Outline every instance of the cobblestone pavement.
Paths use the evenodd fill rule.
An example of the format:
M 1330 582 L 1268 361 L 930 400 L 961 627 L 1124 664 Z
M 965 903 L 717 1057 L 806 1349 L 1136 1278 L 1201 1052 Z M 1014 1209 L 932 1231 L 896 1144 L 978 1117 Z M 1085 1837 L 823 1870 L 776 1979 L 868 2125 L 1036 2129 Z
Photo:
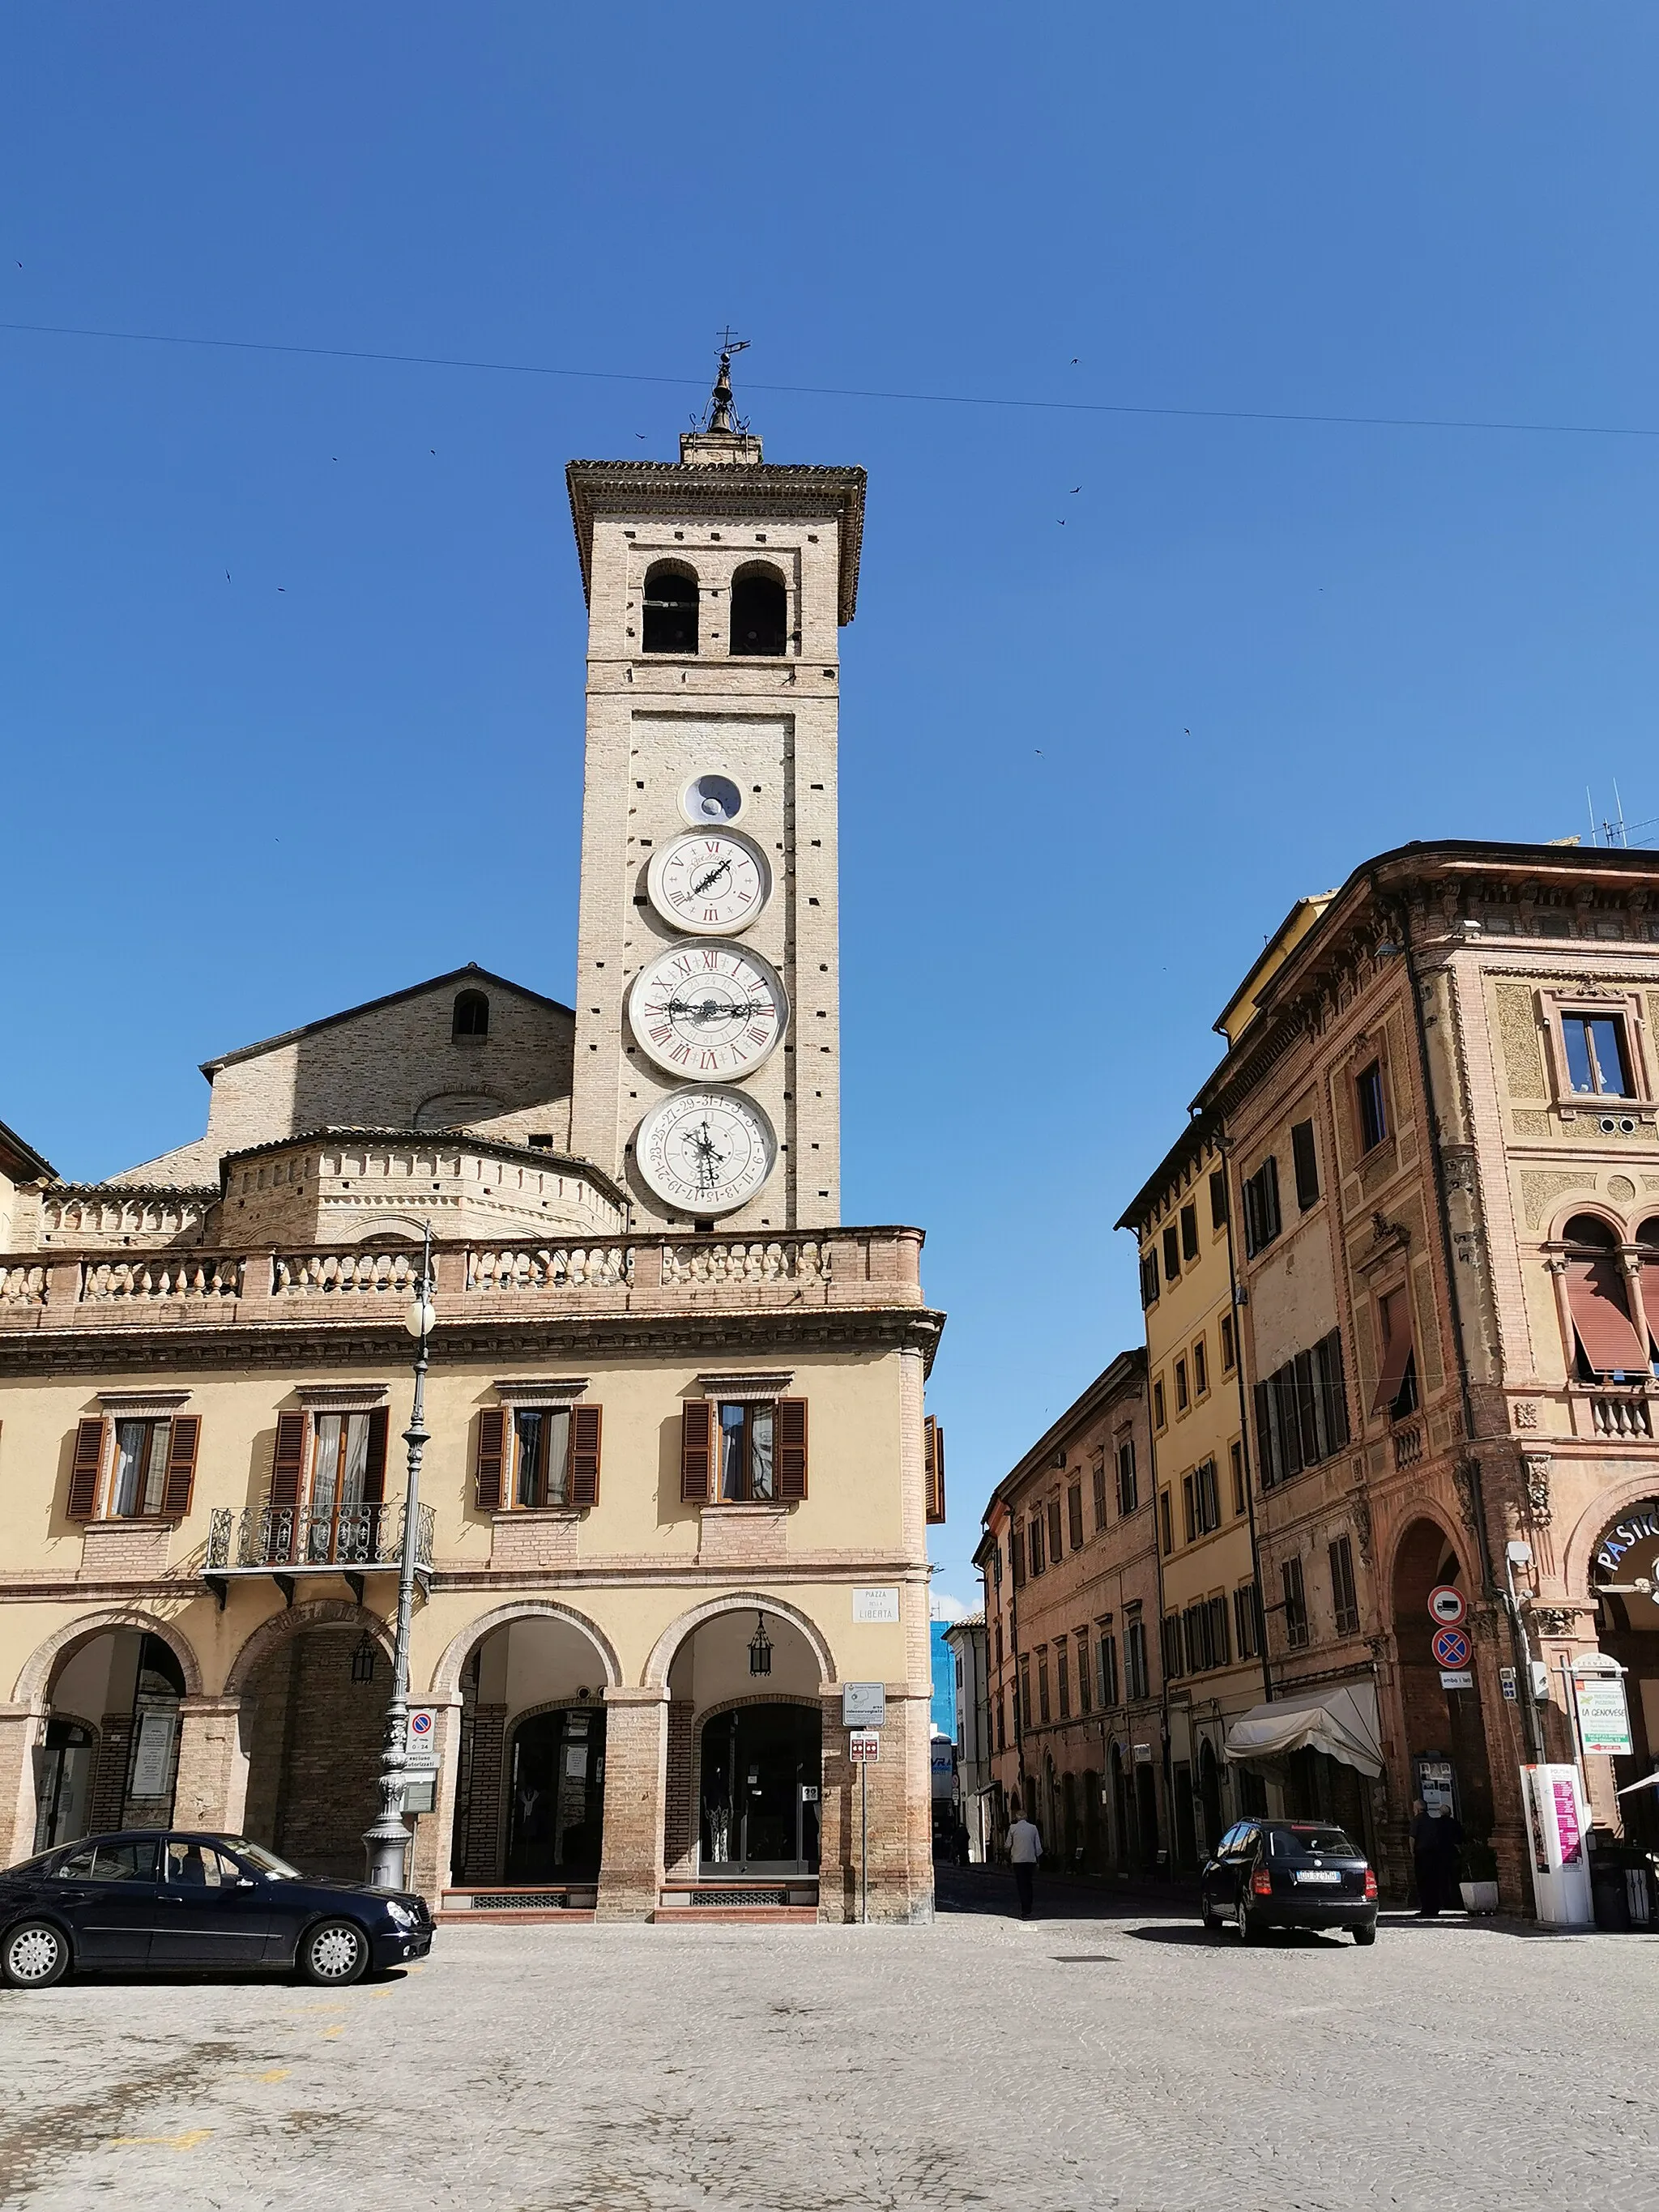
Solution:
M 1005 1917 L 999 1876 L 947 1877 L 962 1909 L 920 1930 L 598 1926 L 443 1929 L 425 1969 L 333 1996 L 273 1982 L 94 1983 L 0 1998 L 0 2202 L 40 2212 L 226 2207 L 464 2208 L 464 2212 L 839 2211 L 839 2208 L 993 2207 L 1036 2212 L 1231 2205 L 1295 2212 L 1659 2206 L 1654 2056 L 1659 2008 L 1659 1937 L 1547 1937 L 1506 1924 L 1388 1920 L 1373 1950 L 1304 1936 L 1247 1949 L 1147 1906 L 1051 1885 L 1030 1925 Z

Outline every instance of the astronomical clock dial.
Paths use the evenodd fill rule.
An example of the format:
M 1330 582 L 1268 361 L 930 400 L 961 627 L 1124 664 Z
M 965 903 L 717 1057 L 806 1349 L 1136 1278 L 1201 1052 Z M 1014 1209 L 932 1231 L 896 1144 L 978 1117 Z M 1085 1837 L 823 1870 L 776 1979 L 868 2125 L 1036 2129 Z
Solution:
M 654 908 L 675 927 L 696 935 L 732 934 L 748 927 L 763 908 L 771 890 L 771 872 L 763 851 L 748 838 L 726 829 L 679 836 L 653 854 L 647 872 L 647 890 Z
M 768 1057 L 785 1031 L 788 1008 L 783 983 L 768 961 L 744 945 L 691 942 L 672 945 L 641 970 L 632 984 L 629 1000 L 629 1019 L 641 1048 L 665 1072 L 686 1080 L 730 1080 L 748 1075 Z
M 639 1172 L 657 1196 L 675 1209 L 696 1216 L 728 1212 L 745 1204 L 766 1182 L 776 1158 L 776 1140 L 767 1116 L 750 1097 L 732 1089 L 702 1087 L 673 1092 L 651 1110 L 641 1123 L 634 1143 Z

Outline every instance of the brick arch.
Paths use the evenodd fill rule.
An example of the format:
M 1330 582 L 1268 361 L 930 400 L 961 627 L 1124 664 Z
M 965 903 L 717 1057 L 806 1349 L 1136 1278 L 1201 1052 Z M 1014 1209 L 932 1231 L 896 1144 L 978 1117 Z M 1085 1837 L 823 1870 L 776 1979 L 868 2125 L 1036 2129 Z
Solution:
M 474 1620 L 452 1638 L 433 1671 L 430 1693 L 434 1698 L 452 1700 L 459 1697 L 461 1672 L 474 1647 L 497 1629 L 523 1620 L 549 1619 L 573 1627 L 588 1638 L 605 1673 L 605 1687 L 619 1687 L 623 1681 L 622 1666 L 611 1640 L 592 1620 L 568 1606 L 544 1599 L 506 1603 Z
M 187 1696 L 203 1695 L 202 1671 L 191 1645 L 176 1628 L 156 1615 L 140 1608 L 107 1607 L 68 1624 L 39 1645 L 19 1674 L 11 1702 L 33 1708 L 46 1703 L 49 1686 L 60 1660 L 102 1633 L 125 1632 L 152 1634 L 169 1647 L 180 1664 Z
M 839 1680 L 833 1653 L 821 1630 L 804 1612 L 769 1594 L 755 1591 L 738 1591 L 713 1599 L 684 1614 L 665 1630 L 653 1646 L 641 1677 L 641 1687 L 665 1688 L 670 1668 L 681 1644 L 702 1626 L 726 1613 L 763 1611 L 787 1622 L 802 1634 L 819 1668 L 821 1687 Z
M 1446 1519 L 1437 1509 L 1419 1505 L 1409 1510 L 1394 1532 L 1388 1549 L 1382 1585 L 1387 1599 L 1387 1618 L 1392 1626 L 1395 1606 L 1395 1588 L 1401 1553 L 1407 1537 L 1425 1522 L 1438 1530 L 1446 1547 L 1456 1559 L 1467 1601 L 1472 1608 L 1480 1594 L 1480 1582 L 1471 1559 L 1468 1540 L 1449 1528 Z
M 1577 1197 L 1569 1196 L 1555 1211 L 1551 1218 L 1547 1243 L 1563 1243 L 1566 1222 L 1581 1215 L 1598 1220 L 1612 1231 L 1616 1244 L 1631 1243 L 1632 1234 L 1625 1218 L 1607 1200 L 1593 1192 L 1580 1192 Z
M 318 1600 L 285 1609 L 267 1620 L 248 1637 L 234 1657 L 226 1680 L 224 1693 L 228 1698 L 241 1696 L 258 1668 L 278 1649 L 307 1629 L 325 1626 L 356 1626 L 367 1630 L 389 1657 L 393 1644 L 383 1620 L 348 1600 Z
M 1650 1466 L 1644 1472 L 1635 1473 L 1602 1490 L 1576 1521 L 1562 1552 L 1562 1574 L 1569 1596 L 1574 1600 L 1590 1595 L 1589 1570 L 1595 1547 L 1604 1533 L 1630 1509 L 1646 1499 L 1659 1498 L 1659 1468 Z

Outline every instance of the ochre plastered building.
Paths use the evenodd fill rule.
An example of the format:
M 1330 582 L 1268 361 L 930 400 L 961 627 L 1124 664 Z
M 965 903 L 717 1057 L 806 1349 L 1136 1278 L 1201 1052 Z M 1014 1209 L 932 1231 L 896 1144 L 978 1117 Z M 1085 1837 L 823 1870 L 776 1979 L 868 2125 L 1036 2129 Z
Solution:
M 356 1874 L 375 1799 L 410 1389 L 404 1315 L 429 1225 L 437 1267 L 410 1698 L 436 1759 L 430 1810 L 414 1813 L 416 1879 L 451 1909 L 539 1908 L 632 1917 L 727 1907 L 849 1915 L 861 1872 L 840 1696 L 843 1680 L 883 1682 L 888 1717 L 870 1786 L 869 1907 L 882 1918 L 930 1913 L 926 1376 L 941 1325 L 920 1287 L 920 1231 L 839 1225 L 836 816 L 837 631 L 854 609 L 863 473 L 769 465 L 719 389 L 708 428 L 683 439 L 678 464 L 573 464 L 569 489 L 592 621 L 577 1009 L 471 968 L 211 1061 L 205 1135 L 95 1188 L 64 1185 L 20 1141 L 0 1157 L 9 1228 L 0 1282 L 0 1846 L 9 1858 L 98 1825 L 176 1820 L 252 1834 L 315 1869 Z
M 1408 846 L 1362 865 L 1334 895 L 1300 903 L 1223 1022 L 1231 1048 L 1196 1103 L 1224 1132 L 1238 1248 L 1241 1344 L 1251 1397 L 1259 1546 L 1274 1701 L 1300 1700 L 1308 1718 L 1301 1749 L 1261 1763 L 1279 1809 L 1341 1814 L 1363 1825 L 1397 1894 L 1407 1882 L 1407 1816 L 1426 1759 L 1450 1775 L 1465 1829 L 1492 1842 L 1504 1899 L 1524 1909 L 1531 1893 L 1518 1770 L 1538 1753 L 1525 1706 L 1528 1658 L 1547 1663 L 1549 1698 L 1536 1711 L 1547 1756 L 1570 1759 L 1575 1747 L 1561 1667 L 1599 1651 L 1624 1666 L 1633 1752 L 1583 1761 L 1595 1820 L 1653 1837 L 1653 1795 L 1616 1796 L 1659 1763 L 1659 1437 L 1655 1412 L 1659 1313 L 1659 862 L 1647 852 L 1451 842 Z M 1425 1601 L 1443 1581 L 1467 1601 L 1470 1687 L 1445 1687 Z M 1505 1555 L 1511 1543 L 1531 1552 L 1516 1573 L 1520 1627 L 1505 1609 Z

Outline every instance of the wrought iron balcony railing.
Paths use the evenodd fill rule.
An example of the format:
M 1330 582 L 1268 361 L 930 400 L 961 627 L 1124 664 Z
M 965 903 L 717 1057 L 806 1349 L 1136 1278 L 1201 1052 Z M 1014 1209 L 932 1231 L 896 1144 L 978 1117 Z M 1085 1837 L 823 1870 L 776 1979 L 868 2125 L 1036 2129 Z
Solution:
M 401 1559 L 405 1508 L 390 1504 L 375 1504 L 349 1510 L 289 1507 L 218 1508 L 211 1515 L 204 1570 L 208 1574 L 261 1570 L 289 1572 L 330 1568 L 348 1571 L 395 1567 Z M 431 1567 L 435 1510 L 428 1504 L 419 1507 L 416 1548 L 416 1565 Z

